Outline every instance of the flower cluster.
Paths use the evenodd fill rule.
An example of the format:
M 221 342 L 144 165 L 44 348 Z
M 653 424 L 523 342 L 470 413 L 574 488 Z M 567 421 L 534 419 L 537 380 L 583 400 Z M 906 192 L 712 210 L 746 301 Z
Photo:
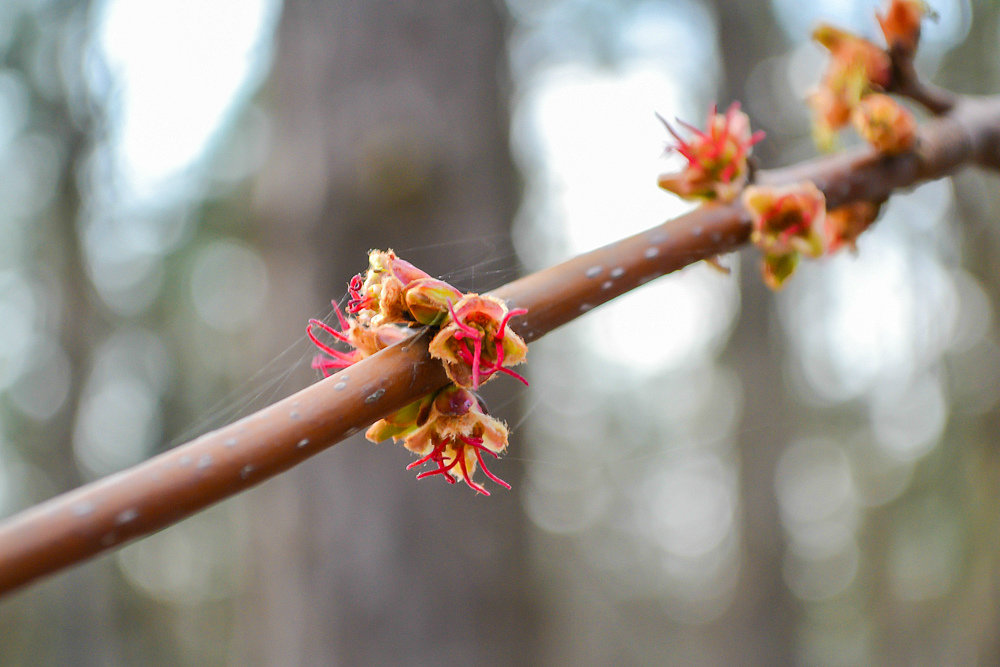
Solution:
M 889 88 L 893 74 L 893 61 L 889 53 L 871 42 L 841 29 L 823 24 L 814 31 L 813 38 L 830 52 L 829 66 L 818 87 L 807 99 L 814 112 L 814 136 L 818 145 L 827 150 L 833 147 L 837 130 L 850 123 L 880 152 L 899 152 L 907 149 L 913 144 L 915 124 L 910 112 L 893 99 L 880 93 Z M 912 57 L 920 33 L 920 21 L 927 10 L 922 0 L 892 0 L 886 15 L 877 17 L 889 46 L 902 56 Z
M 673 148 L 688 161 L 681 172 L 659 176 L 660 187 L 686 198 L 730 203 L 739 198 L 752 223 L 751 240 L 763 252 L 763 279 L 773 289 L 779 289 L 795 269 L 802 256 L 817 258 L 845 247 L 855 250 L 857 237 L 876 220 L 881 202 L 850 201 L 827 212 L 824 193 L 809 181 L 778 188 L 754 185 L 749 158 L 753 147 L 763 136 L 763 132 L 751 132 L 749 119 L 734 102 L 723 115 L 713 105 L 704 131 L 678 121 L 692 135 L 686 140 L 667 122 L 661 118 L 677 143 Z M 911 113 L 886 93 L 900 92 L 916 99 L 927 98 L 911 75 L 912 61 L 920 35 L 920 22 L 930 11 L 923 0 L 890 0 L 886 13 L 876 15 L 889 50 L 831 25 L 820 25 L 812 37 L 830 53 L 830 62 L 819 86 L 808 98 L 814 113 L 814 131 L 817 143 L 826 148 L 832 147 L 836 131 L 849 124 L 879 153 L 890 155 L 911 149 L 917 140 L 917 126 Z
M 321 351 L 311 364 L 326 376 L 411 336 L 417 327 L 434 327 L 438 329 L 428 346 L 431 356 L 441 361 L 452 384 L 431 396 L 424 397 L 374 424 L 366 436 L 376 442 L 392 437 L 422 457 L 409 467 L 431 462 L 439 467 L 419 475 L 418 479 L 440 473 L 452 484 L 459 478 L 476 491 L 489 494 L 471 479 L 478 465 L 489 478 L 509 489 L 509 485 L 487 471 L 481 459 L 484 451 L 495 457 L 507 447 L 507 429 L 501 422 L 487 415 L 469 389 L 477 389 L 497 373 L 507 374 L 527 384 L 525 378 L 508 368 L 526 360 L 527 345 L 509 326 L 511 318 L 527 313 L 525 309 L 510 309 L 500 300 L 489 295 L 465 294 L 444 281 L 436 279 L 397 256 L 392 250 L 369 252 L 369 267 L 365 275 L 357 274 L 350 282 L 347 315 L 333 302 L 340 329 L 313 318 L 307 326 L 307 336 Z M 324 343 L 318 332 L 324 332 L 331 340 Z
M 752 220 L 751 241 L 763 251 L 763 278 L 771 289 L 779 289 L 796 267 L 800 256 L 818 257 L 823 254 L 824 246 L 822 232 L 825 216 L 825 196 L 811 181 L 784 187 L 761 187 L 749 186 L 744 190 L 742 201 Z
M 829 25 L 821 25 L 813 32 L 813 38 L 830 52 L 830 63 L 818 89 L 811 94 L 808 100 L 815 113 L 814 130 L 817 142 L 821 147 L 828 149 L 832 147 L 836 131 L 850 121 L 852 111 L 864 96 L 875 90 L 882 90 L 889 84 L 891 73 L 891 61 L 885 51 L 869 41 Z
M 461 480 L 472 489 L 485 495 L 491 494 L 472 478 L 479 467 L 490 480 L 508 489 L 510 485 L 489 471 L 483 460 L 484 452 L 496 458 L 507 448 L 509 432 L 504 424 L 484 412 L 476 396 L 468 390 L 451 384 L 435 394 L 423 398 L 372 425 L 366 433 L 368 439 L 376 442 L 391 438 L 395 441 L 402 441 L 406 448 L 421 457 L 406 467 L 410 469 L 429 463 L 436 467 L 417 474 L 417 480 L 440 474 L 449 484 Z
M 702 131 L 682 121 L 676 121 L 693 135 L 689 140 L 683 139 L 666 120 L 660 118 L 677 143 L 673 148 L 689 162 L 681 173 L 660 175 L 658 182 L 659 186 L 684 198 L 714 200 L 729 202 L 736 198 L 748 180 L 749 172 L 748 160 L 753 146 L 765 136 L 762 131 L 752 133 L 748 116 L 740 111 L 738 102 L 734 102 L 723 115 L 719 113 L 714 105 L 709 112 L 706 131 Z

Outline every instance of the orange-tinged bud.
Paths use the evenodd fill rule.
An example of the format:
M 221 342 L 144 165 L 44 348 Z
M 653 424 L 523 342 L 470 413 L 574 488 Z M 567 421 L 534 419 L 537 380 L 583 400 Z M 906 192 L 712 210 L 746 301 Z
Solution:
M 879 152 L 893 154 L 905 151 L 912 147 L 916 138 L 917 124 L 912 114 L 893 98 L 883 94 L 873 94 L 864 98 L 855 108 L 852 114 L 852 123 L 861 136 Z
M 868 86 L 886 87 L 891 79 L 891 60 L 884 50 L 873 43 L 851 33 L 827 24 L 820 24 L 813 32 L 813 39 L 826 48 L 831 54 L 830 70 L 849 70 L 858 68 Z
M 825 220 L 824 230 L 829 254 L 845 246 L 856 251 L 856 238 L 874 222 L 878 215 L 880 206 L 874 203 L 866 201 L 856 201 L 828 211 Z
M 929 6 L 922 0 L 892 0 L 884 16 L 877 13 L 876 16 L 888 46 L 892 49 L 911 58 L 915 52 L 919 41 L 921 28 L 921 21 L 929 12 Z
M 850 120 L 851 108 L 842 96 L 837 96 L 829 87 L 823 86 L 810 93 L 806 101 L 813 111 L 813 123 L 812 132 L 815 144 L 820 150 L 829 151 L 835 147 L 837 129 L 841 128 Z
M 384 325 L 369 327 L 359 325 L 356 321 L 352 321 L 347 336 L 349 344 L 355 347 L 361 354 L 362 359 L 370 356 L 408 337 L 412 333 L 407 328 L 394 325 Z

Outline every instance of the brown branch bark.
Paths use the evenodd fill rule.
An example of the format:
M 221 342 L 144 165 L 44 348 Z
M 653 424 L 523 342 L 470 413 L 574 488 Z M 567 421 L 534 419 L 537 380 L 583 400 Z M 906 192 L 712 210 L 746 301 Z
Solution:
M 427 336 L 417 335 L 240 421 L 210 433 L 123 472 L 53 498 L 0 524 L 0 594 L 36 579 L 160 529 L 288 469 L 447 382 L 440 365 L 427 357 Z M 495 290 L 495 295 L 530 312 L 511 324 L 529 342 L 603 303 L 646 282 L 700 260 L 737 249 L 749 240 L 750 222 L 737 204 L 705 207 L 651 229 L 515 281 Z M 779 184 L 810 180 L 825 192 L 830 208 L 855 200 L 884 201 L 894 190 L 946 175 L 969 163 L 1000 168 L 1000 97 L 961 99 L 951 112 L 922 126 L 915 150 L 888 158 L 863 148 L 785 168 L 758 172 L 758 183 Z
M 891 81 L 887 92 L 895 93 L 909 98 L 926 108 L 931 114 L 940 115 L 950 112 L 959 100 L 959 96 L 948 90 L 940 88 L 920 78 L 915 68 L 914 59 L 914 53 L 897 46 L 889 49 L 888 53 L 892 64 L 892 72 Z

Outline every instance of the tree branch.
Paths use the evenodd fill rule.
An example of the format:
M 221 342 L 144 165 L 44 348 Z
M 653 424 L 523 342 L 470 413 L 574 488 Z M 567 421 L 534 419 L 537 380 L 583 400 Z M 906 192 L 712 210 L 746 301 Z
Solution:
M 960 98 L 951 91 L 938 87 L 921 79 L 915 68 L 913 53 L 897 45 L 889 49 L 888 53 L 892 64 L 892 72 L 891 81 L 887 92 L 895 93 L 909 98 L 925 107 L 932 114 L 941 115 L 951 111 Z
M 288 469 L 447 382 L 441 365 L 427 356 L 427 336 L 418 334 L 248 417 L 160 455 L 130 469 L 53 498 L 0 524 L 0 594 L 53 572 L 160 529 Z M 749 238 L 750 222 L 739 205 L 709 205 L 656 227 L 507 284 L 492 294 L 530 312 L 510 324 L 529 342 L 597 306 L 648 281 L 697 261 L 740 248 Z M 863 148 L 781 169 L 757 172 L 757 182 L 776 186 L 810 179 L 824 192 L 830 208 L 856 200 L 883 202 L 894 190 L 944 176 L 969 163 L 1000 168 L 1000 97 L 961 99 L 950 112 L 923 125 L 915 150 L 888 158 Z

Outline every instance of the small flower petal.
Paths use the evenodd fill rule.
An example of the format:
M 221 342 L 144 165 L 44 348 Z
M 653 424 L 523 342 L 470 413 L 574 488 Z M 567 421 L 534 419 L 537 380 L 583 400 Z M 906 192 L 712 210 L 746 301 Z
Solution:
M 769 288 L 776 291 L 782 288 L 786 280 L 792 275 L 799 261 L 799 254 L 793 252 L 784 254 L 765 254 L 763 258 L 762 267 L 762 276 L 765 283 Z

